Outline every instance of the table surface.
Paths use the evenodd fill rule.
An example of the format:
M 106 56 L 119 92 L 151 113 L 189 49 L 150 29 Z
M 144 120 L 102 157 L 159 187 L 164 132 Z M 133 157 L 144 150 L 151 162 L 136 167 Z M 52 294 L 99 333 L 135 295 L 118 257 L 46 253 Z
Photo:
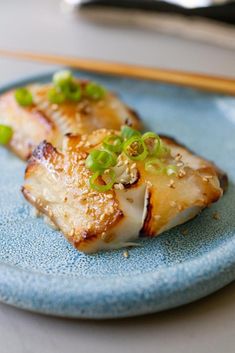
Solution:
M 223 352 L 230 353 L 234 352 L 235 339 L 234 333 L 235 301 L 235 282 L 212 295 L 195 303 L 176 309 L 153 315 L 122 320 L 101 321 L 71 320 L 48 317 L 34 314 L 0 304 L 0 353 L 32 353 L 42 352 L 46 353 L 83 352 L 132 352 L 173 352 L 190 353 Z M 0 2 L 0 48 L 31 50 L 48 53 L 54 53 L 135 63 L 166 68 L 182 69 L 192 71 L 235 77 L 234 65 L 235 59 L 235 52 L 230 50 L 161 34 L 151 31 L 135 28 L 89 24 L 77 14 L 72 16 L 63 14 L 60 10 L 60 2 L 56 0 L 26 0 L 22 2 L 15 0 L 9 0 Z M 48 71 L 55 67 L 0 58 L 0 84 L 28 75 Z

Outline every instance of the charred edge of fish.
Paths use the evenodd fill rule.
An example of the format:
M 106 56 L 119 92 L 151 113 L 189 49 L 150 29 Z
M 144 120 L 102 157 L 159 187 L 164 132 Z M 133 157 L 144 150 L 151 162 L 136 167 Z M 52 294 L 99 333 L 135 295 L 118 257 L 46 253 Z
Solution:
M 48 159 L 52 154 L 56 153 L 56 154 L 58 153 L 56 148 L 50 143 L 45 140 L 44 140 L 35 148 L 32 154 L 32 156 L 29 162 L 32 160 L 36 160 L 40 161 L 44 159 Z
M 145 218 L 143 224 L 143 225 L 140 231 L 139 232 L 139 237 L 150 236 L 150 237 L 154 236 L 154 233 L 151 232 L 151 224 L 152 214 L 153 206 L 151 203 L 151 198 L 152 194 L 150 190 L 149 190 L 147 198 L 147 202 L 146 209 L 147 209 Z
M 134 117 L 138 123 L 142 125 L 142 121 L 140 117 L 140 116 L 137 111 L 132 108 L 128 106 L 126 106 L 127 111 L 130 113 L 131 117 Z M 127 118 L 125 121 L 125 125 L 132 126 L 133 124 L 132 120 L 131 118 Z

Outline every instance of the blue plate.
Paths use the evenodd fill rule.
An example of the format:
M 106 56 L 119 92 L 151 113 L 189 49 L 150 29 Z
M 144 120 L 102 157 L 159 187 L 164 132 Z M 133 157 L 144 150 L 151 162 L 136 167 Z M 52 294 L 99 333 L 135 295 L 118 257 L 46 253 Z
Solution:
M 217 290 L 235 279 L 235 117 L 235 98 L 207 93 L 200 91 L 150 82 L 76 73 L 81 76 L 94 79 L 119 93 L 125 102 L 134 107 L 140 114 L 149 129 L 164 133 L 175 137 L 199 154 L 211 160 L 228 173 L 230 181 L 228 192 L 221 200 L 188 224 L 171 230 L 154 239 L 141 240 L 141 247 L 131 248 L 128 259 L 123 256 L 123 250 L 104 252 L 90 256 L 78 252 L 66 241 L 61 233 L 50 228 L 41 220 L 32 216 L 30 207 L 20 194 L 25 164 L 4 149 L 0 150 L 0 300 L 8 304 L 38 312 L 68 317 L 91 318 L 109 318 L 124 317 L 154 312 L 174 307 L 193 301 Z M 51 73 L 12 84 L 2 88 L 2 92 L 16 85 L 22 85 L 35 81 L 45 82 L 51 80 Z M 220 212 L 220 220 L 213 219 L 213 212 Z M 182 235 L 181 231 L 187 227 L 189 235 Z

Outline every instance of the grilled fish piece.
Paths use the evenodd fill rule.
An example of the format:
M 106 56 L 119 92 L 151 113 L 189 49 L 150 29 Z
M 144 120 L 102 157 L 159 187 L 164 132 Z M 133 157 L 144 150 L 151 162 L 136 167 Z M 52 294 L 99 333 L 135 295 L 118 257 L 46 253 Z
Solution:
M 66 133 L 81 134 L 88 133 L 96 129 L 102 128 L 119 129 L 121 125 L 128 124 L 137 129 L 141 129 L 141 124 L 137 114 L 130 108 L 120 101 L 115 94 L 108 91 L 103 99 L 97 101 L 86 98 L 82 98 L 79 102 L 66 102 L 59 104 L 53 104 L 48 101 L 48 91 L 52 88 L 52 84 L 45 84 L 39 85 L 35 84 L 27 87 L 32 94 L 34 103 L 28 107 L 21 107 L 16 101 L 14 95 L 14 89 L 0 96 L 0 124 L 9 125 L 13 130 L 14 134 L 8 146 L 16 155 L 25 160 L 30 157 L 34 149 L 41 141 L 46 140 L 60 149 L 63 137 Z M 82 86 L 86 85 L 89 81 L 78 81 Z
M 125 156 L 121 153 L 116 169 L 117 180 L 112 189 L 106 192 L 99 192 L 91 189 L 89 183 L 90 172 L 85 165 L 85 160 L 92 149 L 99 147 L 104 138 L 110 132 L 104 128 L 87 135 L 79 136 L 68 136 L 64 138 L 63 149 L 61 153 L 49 143 L 43 142 L 37 147 L 28 163 L 25 176 L 25 183 L 22 190 L 25 198 L 43 214 L 47 216 L 63 233 L 68 240 L 79 250 L 88 253 L 94 252 L 102 249 L 112 249 L 130 245 L 138 239 L 140 235 L 155 236 L 170 228 L 183 223 L 196 216 L 201 210 L 217 200 L 222 196 L 227 184 L 227 178 L 220 170 L 211 163 L 196 155 L 170 138 L 162 137 L 162 141 L 171 149 L 171 154 L 167 158 L 170 163 L 179 164 L 179 171 L 178 175 L 154 174 L 146 171 L 142 162 L 134 162 L 130 160 L 125 160 Z

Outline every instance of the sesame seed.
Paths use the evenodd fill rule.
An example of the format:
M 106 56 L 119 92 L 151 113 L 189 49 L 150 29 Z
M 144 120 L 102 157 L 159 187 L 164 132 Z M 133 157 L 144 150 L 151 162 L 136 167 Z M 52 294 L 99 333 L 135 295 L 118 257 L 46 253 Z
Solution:
M 155 215 L 154 216 L 155 221 L 158 221 L 161 217 L 161 215 L 157 215 L 159 214 Z
M 100 220 L 103 221 L 105 217 L 105 213 L 104 213 L 100 216 Z
M 219 213 L 218 212 L 214 212 L 212 215 L 212 218 L 215 220 L 220 220 L 220 218 L 221 218 Z
M 131 198 L 126 198 L 127 201 L 131 203 L 133 203 L 135 201 Z
M 137 168 L 136 167 L 136 163 L 133 163 L 130 168 L 133 169 Z
M 170 206 L 172 207 L 176 207 L 176 205 L 177 205 L 175 201 L 170 201 Z
M 114 188 L 118 190 L 123 190 L 124 189 L 124 185 L 120 183 L 116 184 L 114 184 Z
M 123 255 L 126 259 L 127 258 L 129 257 L 129 253 L 126 249 L 123 253 Z
M 109 213 L 113 213 L 114 211 L 114 209 L 112 205 L 109 209 Z
M 182 158 L 182 156 L 179 152 L 175 157 L 176 162 L 177 161 L 180 161 Z
M 168 185 L 169 187 L 175 189 L 175 183 L 173 179 L 171 179 Z
M 185 236 L 188 235 L 189 231 L 188 229 L 182 229 L 180 232 L 181 234 Z
M 106 234 L 107 233 L 103 232 L 101 234 L 101 239 L 104 240 L 105 240 Z
M 202 180 L 205 182 L 209 182 L 209 179 L 207 177 L 203 177 Z
M 75 230 L 73 228 L 69 233 L 70 238 L 71 237 L 75 234 Z
M 179 178 L 181 178 L 185 176 L 186 174 L 186 172 L 182 169 L 180 170 L 179 170 L 178 174 Z

